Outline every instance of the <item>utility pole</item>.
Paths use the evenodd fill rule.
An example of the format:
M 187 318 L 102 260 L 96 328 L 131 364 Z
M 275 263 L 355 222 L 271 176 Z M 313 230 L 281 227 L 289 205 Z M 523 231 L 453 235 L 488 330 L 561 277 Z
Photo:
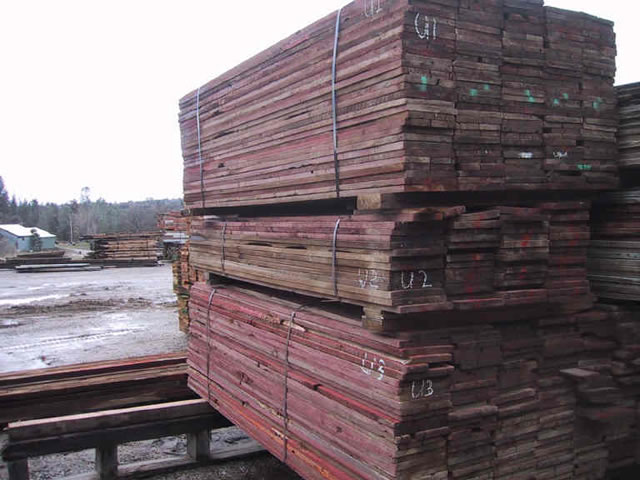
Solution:
M 71 213 L 70 216 L 70 244 L 73 244 L 73 213 Z

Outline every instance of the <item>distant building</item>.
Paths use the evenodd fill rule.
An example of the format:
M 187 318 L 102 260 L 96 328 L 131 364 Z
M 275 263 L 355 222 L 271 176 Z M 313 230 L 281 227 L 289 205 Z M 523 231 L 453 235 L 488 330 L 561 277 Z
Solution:
M 39 241 L 42 250 L 55 249 L 56 236 L 48 232 L 38 228 L 32 228 L 26 227 L 16 224 L 11 225 L 0 225 L 0 236 L 6 238 L 15 247 L 18 252 L 27 252 L 33 250 L 35 245 L 37 245 L 39 235 Z

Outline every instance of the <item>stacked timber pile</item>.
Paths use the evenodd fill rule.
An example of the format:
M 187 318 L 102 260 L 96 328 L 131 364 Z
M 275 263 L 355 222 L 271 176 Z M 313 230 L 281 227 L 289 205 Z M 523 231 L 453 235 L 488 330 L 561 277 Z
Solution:
M 188 261 L 196 269 L 252 283 L 304 294 L 336 299 L 363 306 L 370 312 L 410 313 L 430 311 L 472 310 L 550 303 L 590 308 L 592 301 L 586 275 L 586 258 L 589 239 L 589 202 L 544 202 L 528 208 L 510 206 L 476 207 L 470 213 L 465 206 L 437 207 L 401 211 L 359 212 L 350 216 L 314 216 L 237 218 L 193 217 Z
M 600 458 L 601 470 L 603 458 L 607 457 L 611 468 L 627 468 L 640 462 L 640 334 L 640 226 L 640 181 L 637 174 L 638 160 L 637 137 L 638 110 L 640 106 L 640 89 L 637 84 L 617 87 L 619 107 L 620 127 L 618 136 L 620 149 L 619 164 L 623 188 L 600 196 L 592 206 L 592 240 L 588 257 L 589 277 L 593 291 L 599 298 L 598 309 L 610 316 L 608 338 L 612 345 L 600 344 L 603 353 L 610 351 L 608 362 L 583 363 L 577 371 L 566 372 L 574 383 L 580 401 L 578 412 L 584 443 L 590 450 L 589 455 L 594 459 Z
M 161 235 L 159 232 L 144 232 L 142 233 L 121 233 L 92 235 L 83 237 L 83 240 L 90 241 L 92 250 L 87 258 L 109 262 L 132 263 L 157 263 L 158 258 L 162 255 L 159 242 Z
M 173 211 L 162 214 L 158 214 L 157 225 L 159 230 L 165 232 L 179 232 L 186 233 L 189 228 L 189 216 L 185 215 L 182 211 Z
M 590 268 L 589 275 L 594 291 L 600 298 L 608 299 L 640 301 L 640 188 L 627 190 L 623 190 L 604 195 L 599 200 L 594 207 L 593 214 L 593 239 L 590 251 L 589 264 Z
M 189 312 L 189 307 L 190 291 L 193 285 L 198 282 L 203 282 L 207 280 L 208 276 L 203 270 L 198 270 L 190 264 L 189 258 L 190 256 L 190 245 L 189 241 L 180 249 L 178 259 L 172 264 L 173 280 L 173 290 L 177 297 L 179 325 L 179 329 L 183 332 L 188 333 L 190 321 Z
M 72 263 L 72 259 L 66 256 L 66 250 L 56 249 L 54 250 L 47 250 L 39 252 L 27 252 L 18 254 L 14 257 L 9 258 L 3 263 L 1 268 L 15 268 L 20 266 L 39 265 L 51 265 Z
M 618 184 L 616 153 L 615 38 L 611 23 L 585 14 L 544 7 L 542 0 L 394 0 L 351 3 L 181 99 L 180 119 L 184 164 L 184 201 L 191 214 L 191 235 L 179 275 L 201 280 L 189 286 L 189 386 L 306 479 L 543 480 L 596 479 L 618 461 L 611 432 L 589 436 L 587 401 L 611 401 L 604 391 L 583 393 L 575 372 L 584 369 L 609 379 L 618 342 L 610 311 L 596 309 L 587 276 L 592 191 L 613 188 Z
M 636 126 L 640 109 L 640 86 L 633 84 L 617 88 L 620 107 L 620 129 L 619 136 L 620 152 L 619 165 L 623 170 L 622 179 L 624 188 L 600 197 L 594 206 L 592 227 L 594 240 L 590 252 L 590 277 L 594 291 L 601 299 L 636 301 L 640 300 L 640 193 L 640 179 L 637 174 L 637 168 L 640 164 L 635 141 L 639 137 L 636 131 L 640 132 L 640 126 Z
M 496 2 L 487 0 L 470 2 L 389 0 L 374 2 L 362 0 L 347 5 L 340 13 L 336 63 L 333 59 L 336 36 L 336 14 L 326 17 L 184 97 L 179 105 L 184 161 L 184 201 L 188 209 L 303 201 L 385 192 L 505 190 L 577 190 L 605 188 L 616 186 L 616 94 L 613 86 L 616 49 L 612 23 L 585 14 L 541 6 L 543 0 Z M 371 2 L 380 7 L 365 15 Z M 332 92 L 336 99 L 335 111 L 332 106 Z
M 636 83 L 617 87 L 616 90 L 618 98 L 620 122 L 618 134 L 618 143 L 620 152 L 619 161 L 620 168 L 628 169 L 640 167 L 640 83 Z
M 560 373 L 572 382 L 577 401 L 576 418 L 576 435 L 581 445 L 580 451 L 585 461 L 582 468 L 583 472 L 597 472 L 597 478 L 603 478 L 607 469 L 624 469 L 640 463 L 640 406 L 639 402 L 640 384 L 640 310 L 636 307 L 600 304 L 597 308 L 608 317 L 608 323 L 598 325 L 590 329 L 591 338 L 587 344 L 593 352 L 592 357 L 582 359 L 578 368 L 565 369 Z
M 598 310 L 556 315 L 530 313 L 529 317 L 503 322 L 491 314 L 475 315 L 475 322 L 436 314 L 421 314 L 419 330 L 378 335 L 361 329 L 358 313 L 346 305 L 333 305 L 253 287 L 196 285 L 192 288 L 189 384 L 197 393 L 307 479 L 334 478 L 436 478 L 440 479 L 503 478 L 602 479 L 609 465 L 618 466 L 630 461 L 629 451 L 635 449 L 637 390 L 620 390 L 613 355 L 634 358 L 637 336 L 628 338 L 618 348 L 616 328 L 609 312 Z M 615 449 L 625 439 L 632 442 L 622 451 Z M 585 375 L 594 381 L 581 384 Z M 619 422 L 629 422 L 619 430 Z
M 175 263 L 179 261 L 180 253 L 180 249 L 187 243 L 190 230 L 190 217 L 184 211 L 175 211 L 158 215 L 158 228 L 163 234 L 162 240 L 163 250 L 163 259 L 170 260 Z
M 189 247 L 186 245 L 180 248 L 177 259 L 172 264 L 173 286 L 173 290 L 177 297 L 179 329 L 184 332 L 188 332 L 189 319 L 188 318 L 188 306 L 191 284 L 187 275 L 189 270 L 188 263 Z

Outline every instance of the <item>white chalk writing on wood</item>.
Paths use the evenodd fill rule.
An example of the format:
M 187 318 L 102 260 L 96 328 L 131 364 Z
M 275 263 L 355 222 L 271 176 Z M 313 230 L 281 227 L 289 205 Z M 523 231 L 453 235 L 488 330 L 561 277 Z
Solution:
M 424 26 L 422 26 L 421 18 L 421 14 L 417 13 L 414 21 L 415 27 L 416 32 L 419 38 L 425 40 L 436 40 L 438 33 L 438 23 L 437 18 L 431 18 L 425 14 L 424 19 Z
M 433 284 L 430 282 L 428 274 L 423 270 L 418 271 L 402 272 L 401 275 L 401 285 L 404 290 L 407 290 L 415 288 L 432 288 Z
M 367 288 L 376 290 L 380 289 L 380 288 L 383 283 L 384 279 L 377 270 L 359 269 L 358 274 L 358 280 L 360 287 L 364 289 Z
M 368 376 L 375 375 L 378 381 L 380 381 L 384 378 L 385 374 L 385 361 L 382 359 L 378 359 L 373 357 L 372 361 L 368 359 L 368 355 L 369 354 L 365 353 L 362 362 L 361 371 Z
M 381 0 L 364 0 L 364 8 L 365 16 L 369 18 L 374 16 L 382 11 L 381 4 Z
M 421 381 L 416 381 L 412 382 L 411 393 L 412 399 L 416 400 L 422 398 L 426 398 L 432 396 L 435 392 L 434 393 L 433 382 L 430 380 L 423 380 Z

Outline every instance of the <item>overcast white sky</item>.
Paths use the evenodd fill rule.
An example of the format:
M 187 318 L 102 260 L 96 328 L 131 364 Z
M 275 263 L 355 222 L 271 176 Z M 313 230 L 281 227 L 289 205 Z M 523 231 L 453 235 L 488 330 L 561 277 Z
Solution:
M 0 0 L 0 172 L 10 193 L 24 199 L 36 198 L 40 201 L 66 202 L 79 196 L 82 186 L 90 187 L 92 200 L 101 197 L 111 201 L 182 197 L 182 163 L 177 115 L 179 97 L 306 25 L 346 4 L 347 0 L 247 0 L 243 1 L 201 0 L 41 0 L 19 1 Z M 636 0 L 547 0 L 547 5 L 583 11 L 616 21 L 619 47 L 617 84 L 640 81 L 640 69 L 637 19 L 640 7 Z

